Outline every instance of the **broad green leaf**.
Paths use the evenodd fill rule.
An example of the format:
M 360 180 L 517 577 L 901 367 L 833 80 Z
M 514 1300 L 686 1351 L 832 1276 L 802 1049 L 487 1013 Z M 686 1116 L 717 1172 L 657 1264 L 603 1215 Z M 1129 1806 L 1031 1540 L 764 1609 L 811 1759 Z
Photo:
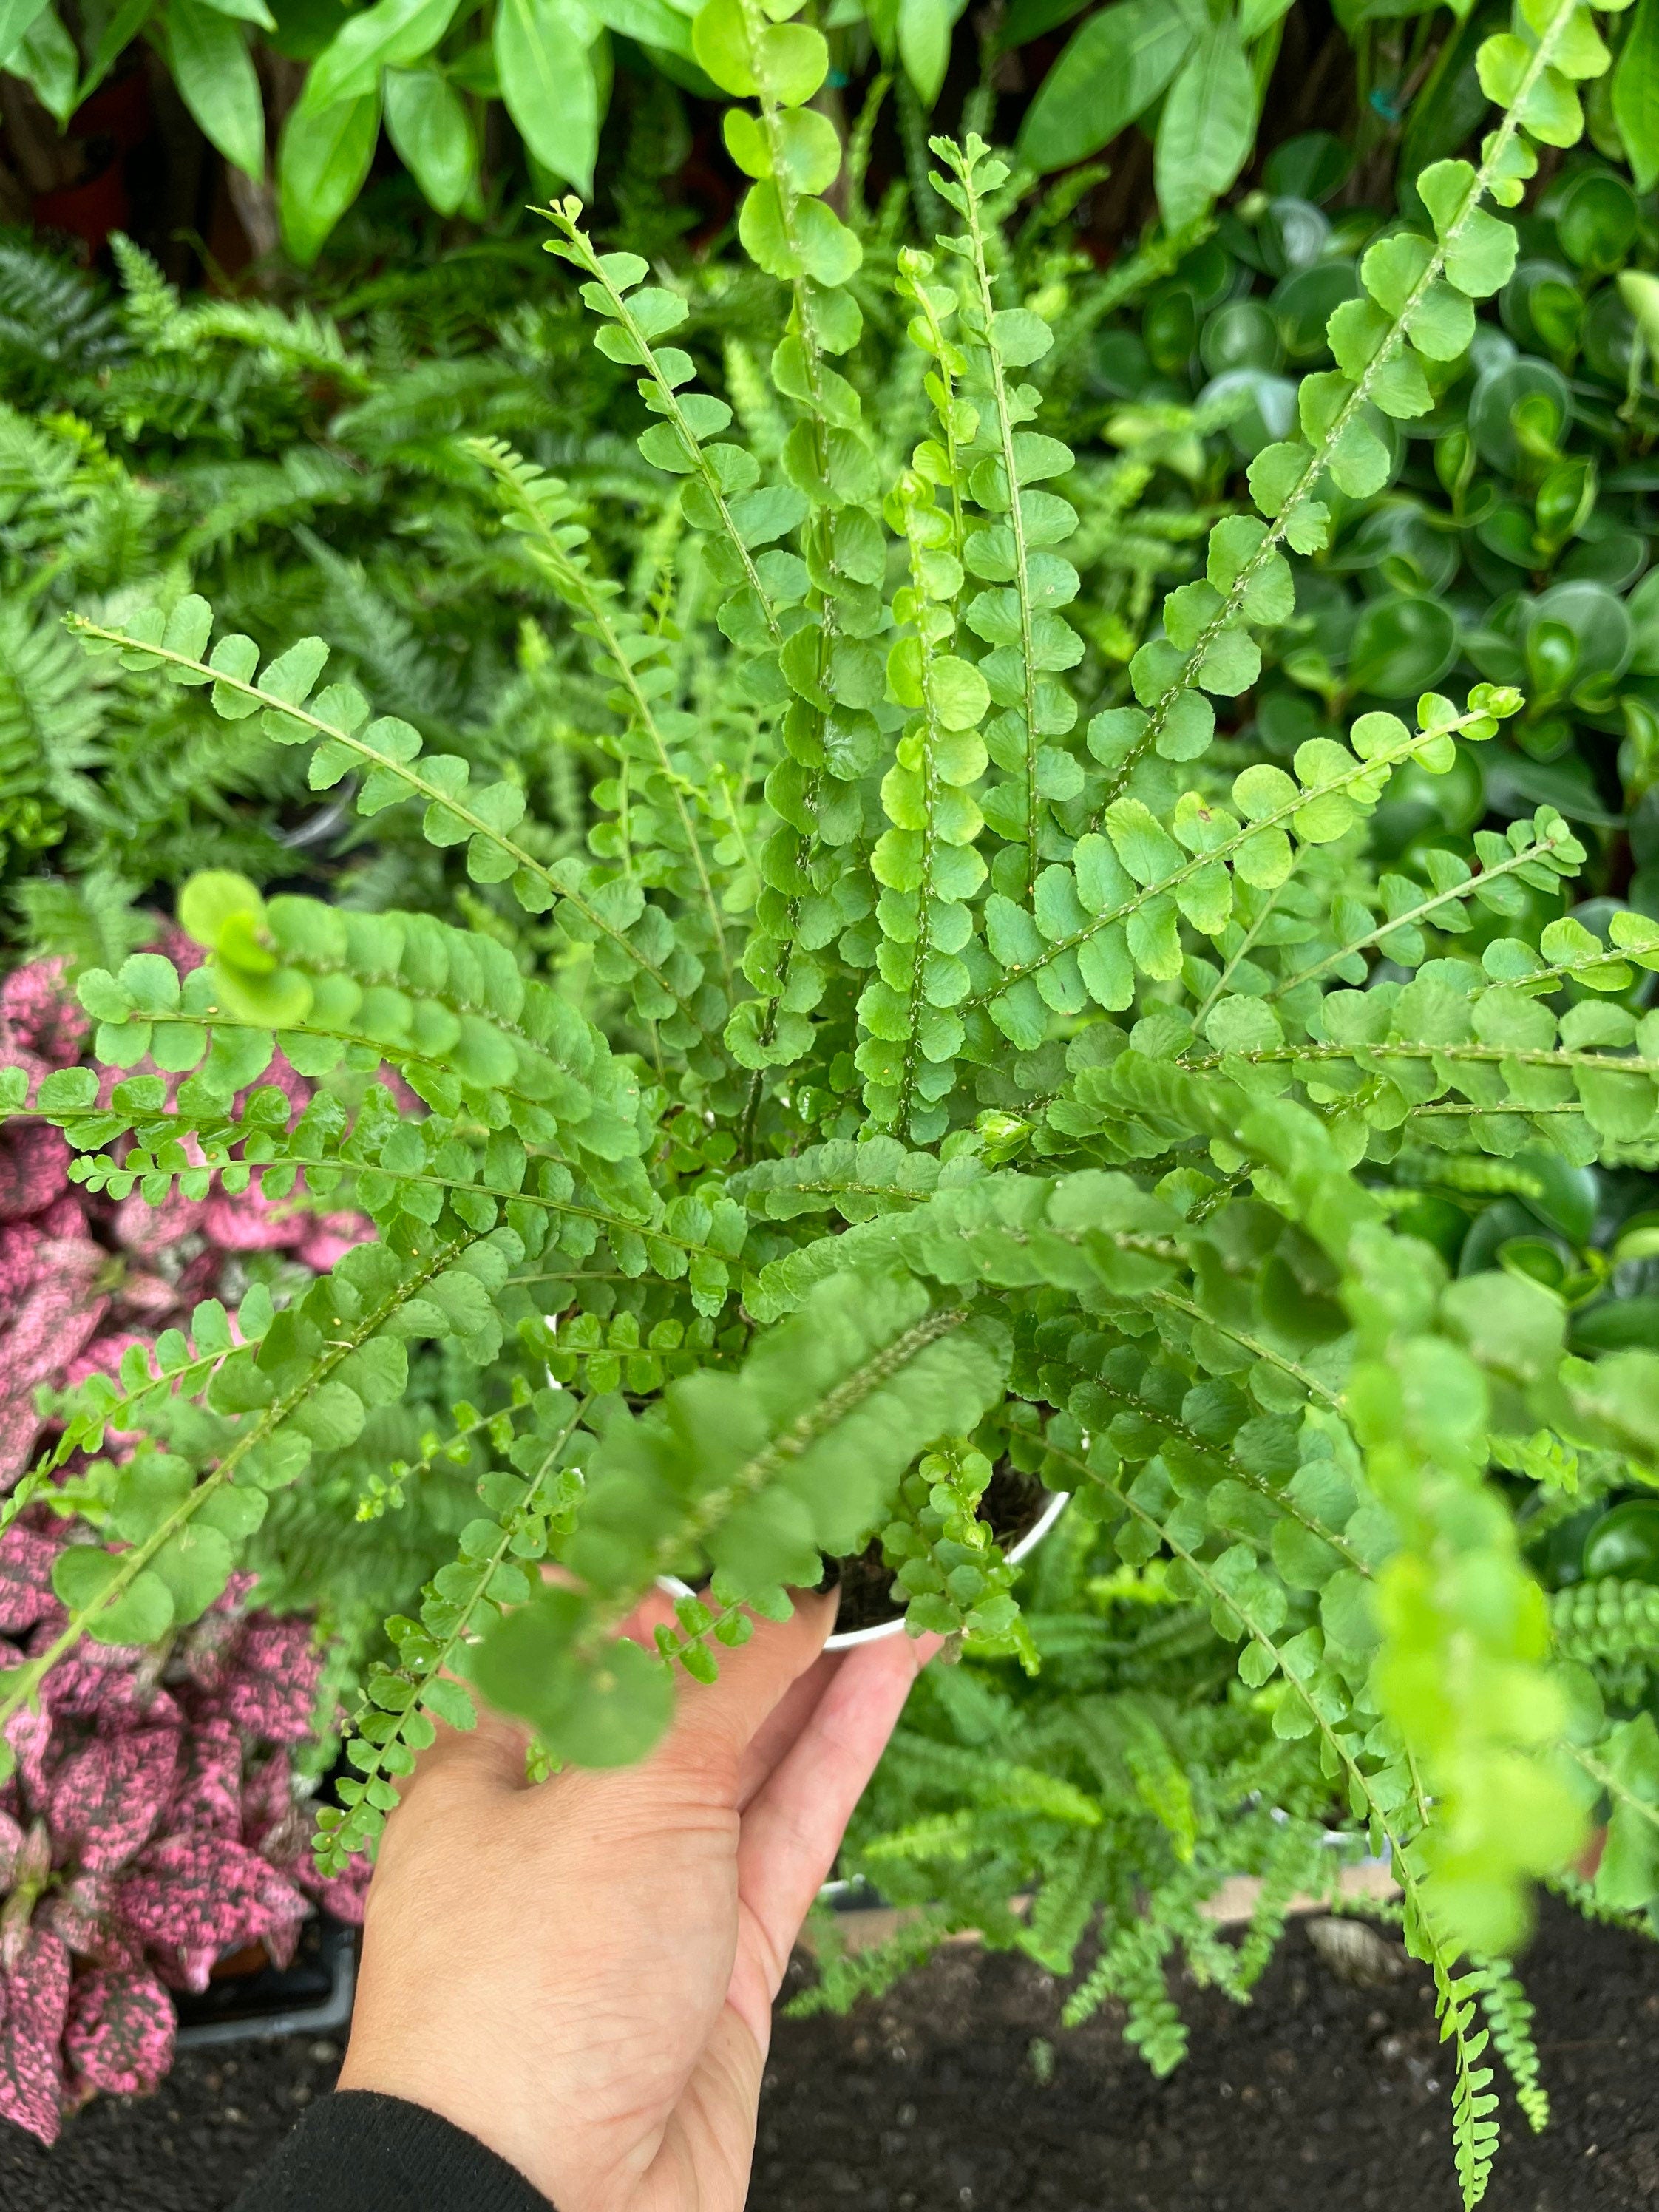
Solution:
M 375 90 L 381 68 L 409 66 L 431 51 L 445 33 L 453 15 L 457 0 L 378 0 L 376 4 L 350 17 L 313 64 L 307 77 L 301 104 L 313 112 L 343 101 L 358 99 Z
M 546 168 L 569 181 L 586 197 L 591 194 L 599 118 L 598 88 L 590 52 L 591 31 L 588 18 L 568 0 L 500 0 L 494 31 L 494 50 L 505 103 L 531 154 Z
M 157 0 L 122 0 L 101 27 L 91 59 L 78 88 L 78 99 L 83 102 L 103 81 L 154 12 Z M 0 66 L 4 66 L 3 53 L 0 52 Z M 0 27 L 0 40 L 6 35 Z
M 307 266 L 313 262 L 327 237 L 356 198 L 368 174 L 380 131 L 379 93 L 313 112 L 296 106 L 284 128 L 278 156 L 279 205 L 284 243 L 295 259 Z
M 477 173 L 477 151 L 470 115 L 461 99 L 439 70 L 387 70 L 384 84 L 386 130 L 392 143 L 431 205 L 443 215 L 453 214 L 465 199 Z
M 167 52 L 179 92 L 207 137 L 224 156 L 257 181 L 264 180 L 265 159 L 264 107 L 258 81 L 244 33 L 234 20 L 197 0 L 170 0 L 167 18 Z
M 79 100 L 80 57 L 76 46 L 53 8 L 49 7 L 35 19 L 6 64 L 10 71 L 27 82 L 44 106 L 62 124 L 65 124 Z
M 1255 82 L 1235 21 L 1230 17 L 1209 28 L 1171 85 L 1158 125 L 1154 166 L 1158 198 L 1166 225 L 1176 229 L 1199 218 L 1234 182 L 1249 154 L 1256 123 L 1257 99 Z
M 1066 167 L 1099 150 L 1142 113 L 1167 86 L 1194 45 L 1194 28 L 1176 0 L 1122 0 L 1093 16 L 1076 33 L 1046 76 L 1024 118 L 1018 141 L 1020 155 L 1042 172 Z
M 964 0 L 898 0 L 897 46 L 907 74 L 925 106 L 932 107 L 942 87 L 950 54 L 951 33 Z
M 49 3 L 49 0 L 0 0 L 0 66 L 9 69 L 12 56 L 31 27 Z
M 689 60 L 693 58 L 692 26 L 690 16 L 666 0 L 588 0 L 592 13 L 607 28 L 647 46 L 678 54 Z
M 1659 181 L 1659 0 L 1638 0 L 1613 74 L 1611 91 L 1613 112 L 1638 192 L 1646 193 Z

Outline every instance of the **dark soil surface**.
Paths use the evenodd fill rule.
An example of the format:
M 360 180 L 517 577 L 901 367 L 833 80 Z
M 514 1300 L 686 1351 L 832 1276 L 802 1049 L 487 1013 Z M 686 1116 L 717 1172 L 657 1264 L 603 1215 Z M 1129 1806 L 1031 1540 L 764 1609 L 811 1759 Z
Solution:
M 843 2020 L 781 2021 L 768 2077 L 750 2212 L 1455 2212 L 1447 2081 L 1425 1975 L 1397 1957 L 1368 1963 L 1397 1970 L 1364 1986 L 1341 1978 L 1298 1925 L 1246 2010 L 1209 1991 L 1180 1990 L 1194 2032 L 1188 2061 L 1164 2083 L 1153 2082 L 1106 2014 L 1072 2033 L 1057 2027 L 1061 1988 L 1030 1964 L 954 1946 L 889 1998 Z M 1506 2099 L 1504 2140 L 1488 2201 L 1494 2212 L 1594 2212 L 1659 2204 L 1659 1948 L 1551 1906 L 1525 1971 L 1556 2118 L 1534 2139 Z M 7 2212 L 222 2212 L 310 2099 L 327 2090 L 337 2066 L 337 2044 L 298 2040 L 186 2054 L 156 2098 L 99 2103 L 72 2123 L 52 2153 L 0 2127 L 0 2203 Z

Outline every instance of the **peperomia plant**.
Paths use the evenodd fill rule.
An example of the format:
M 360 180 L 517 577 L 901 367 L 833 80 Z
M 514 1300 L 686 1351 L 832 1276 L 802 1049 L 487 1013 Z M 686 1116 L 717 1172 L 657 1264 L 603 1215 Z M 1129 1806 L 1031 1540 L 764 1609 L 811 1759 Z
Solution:
M 688 309 L 636 255 L 598 252 L 569 201 L 550 211 L 607 356 L 638 373 L 647 459 L 684 480 L 669 562 L 638 592 L 602 574 L 568 489 L 496 442 L 475 446 L 518 552 L 586 642 L 606 702 L 587 857 L 549 834 L 514 777 L 488 780 L 325 673 L 326 647 L 305 638 L 267 662 L 193 594 L 125 623 L 81 621 L 86 641 L 308 754 L 310 781 L 372 817 L 413 803 L 430 845 L 465 858 L 468 930 L 417 912 L 365 914 L 205 873 L 179 903 L 202 966 L 141 954 L 80 984 L 106 1067 L 4 1078 L 12 1109 L 64 1132 L 85 1186 L 119 1200 L 222 1194 L 362 1209 L 378 1231 L 292 1301 L 213 1309 L 70 1407 L 56 1460 L 80 1452 L 74 1504 L 105 1540 L 60 1553 L 62 1621 L 4 1680 L 0 1716 L 15 1733 L 82 1643 L 150 1644 L 199 1618 L 283 1508 L 408 1389 L 410 1346 L 434 1345 L 479 1381 L 465 1435 L 489 1445 L 477 1515 L 368 1680 L 348 1781 L 322 1824 L 326 1867 L 370 1844 L 434 1723 L 471 1717 L 457 1672 L 537 1729 L 543 1758 L 602 1765 L 641 1755 L 668 1720 L 673 1664 L 705 1674 L 796 1586 L 879 1537 L 907 1598 L 941 1595 L 907 1565 L 948 1556 L 963 1647 L 1015 1648 L 1012 1596 L 964 1523 L 988 1465 L 1037 1475 L 1209 1628 L 1244 1707 L 1270 1715 L 1299 1830 L 1320 1798 L 1389 1854 L 1454 2051 L 1456 2156 L 1468 2202 L 1483 2191 L 1497 2134 L 1479 2001 L 1517 2045 L 1503 1954 L 1523 1934 L 1528 1882 L 1568 1867 L 1603 1801 L 1624 1824 L 1608 1878 L 1624 1907 L 1652 1891 L 1659 1743 L 1564 1656 L 1516 1536 L 1515 1492 L 1570 1492 L 1584 1453 L 1659 1472 L 1659 1360 L 1641 1348 L 1569 1354 L 1563 1300 L 1523 1267 L 1449 1276 L 1435 1243 L 1411 1232 L 1421 1162 L 1586 1161 L 1659 1135 L 1659 1018 L 1625 1002 L 1634 971 L 1659 969 L 1659 927 L 1619 907 L 1599 937 L 1562 915 L 1583 848 L 1553 810 L 1489 836 L 1402 904 L 1368 830 L 1398 782 L 1448 778 L 1523 709 L 1520 690 L 1480 681 L 1265 757 L 1240 708 L 1341 503 L 1375 500 L 1516 260 L 1515 209 L 1546 147 L 1571 145 L 1606 47 L 1579 0 L 1525 0 L 1480 60 L 1498 115 L 1478 163 L 1437 161 L 1416 180 L 1424 217 L 1376 237 L 1327 327 L 1333 366 L 1302 378 L 1293 431 L 1255 453 L 1241 499 L 1124 670 L 1079 594 L 1069 447 L 1036 427 L 1051 325 L 1012 289 L 999 222 L 1008 170 L 981 141 L 934 143 L 946 234 L 881 268 L 827 198 L 841 167 L 818 32 L 753 0 L 708 0 L 693 32 L 701 66 L 729 93 L 744 246 L 781 290 L 767 434 L 742 443 L 674 336 Z M 1042 1940 L 1067 1960 L 1115 1877 L 1086 1836 Z M 665 1574 L 707 1586 L 651 1652 L 614 1632 Z M 1104 1749 L 1181 1825 L 1144 1713 Z M 897 301 L 909 367 L 874 380 L 862 337 Z M 277 1053 L 314 1088 L 304 1108 L 264 1079 Z M 19 1486 L 14 1511 L 58 1499 L 49 1468 Z M 1254 1817 L 1245 1793 L 1220 1794 L 1215 1820 Z

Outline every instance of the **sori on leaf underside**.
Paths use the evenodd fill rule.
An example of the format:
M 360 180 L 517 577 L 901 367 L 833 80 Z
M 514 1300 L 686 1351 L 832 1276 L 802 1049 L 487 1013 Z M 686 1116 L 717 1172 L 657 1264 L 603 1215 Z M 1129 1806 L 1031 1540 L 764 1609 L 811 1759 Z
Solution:
M 685 620 L 602 572 L 568 488 L 496 442 L 471 458 L 605 687 L 590 854 L 555 846 L 516 780 L 486 781 L 328 673 L 317 639 L 262 657 L 191 596 L 125 623 L 76 622 L 88 647 L 205 693 L 205 711 L 293 747 L 364 817 L 411 808 L 489 927 L 337 909 L 216 872 L 189 886 L 179 919 L 208 957 L 190 973 L 152 952 L 81 980 L 101 1067 L 0 1077 L 5 1106 L 63 1130 L 83 1181 L 117 1197 L 242 1189 L 360 1211 L 375 1234 L 280 1311 L 258 1290 L 69 1395 L 59 1442 L 8 1506 L 73 1506 L 96 1536 L 59 1559 L 62 1632 L 0 1683 L 0 1720 L 19 1711 L 81 1638 L 149 1641 L 210 1603 L 283 1486 L 306 1482 L 406 1388 L 410 1343 L 450 1344 L 497 1423 L 477 1517 L 369 1680 L 325 1856 L 369 1845 L 434 1723 L 471 1717 L 456 1673 L 535 1727 L 547 1759 L 606 1765 L 641 1755 L 667 1722 L 675 1665 L 705 1674 L 823 1563 L 885 1537 L 915 1618 L 991 1652 L 1020 1649 L 1006 1577 L 952 1537 L 967 1464 L 1038 1475 L 1208 1619 L 1276 1737 L 1312 1742 L 1329 1796 L 1391 1856 L 1455 2054 L 1455 2141 L 1467 2201 L 1482 2191 L 1497 2134 L 1476 2001 L 1500 2011 L 1530 1881 L 1568 1865 L 1597 1806 L 1659 1797 L 1659 1740 L 1618 1742 L 1522 1562 L 1493 1451 L 1552 1481 L 1582 1448 L 1659 1471 L 1659 1358 L 1567 1356 L 1560 1301 L 1513 1273 L 1449 1279 L 1437 1253 L 1391 1227 L 1401 1154 L 1590 1158 L 1659 1138 L 1659 1018 L 1631 1003 L 1637 971 L 1659 969 L 1659 928 L 1621 909 L 1600 937 L 1561 913 L 1584 850 L 1549 808 L 1405 877 L 1378 865 L 1365 825 L 1396 774 L 1443 775 L 1522 703 L 1492 684 L 1369 711 L 1274 762 L 1225 726 L 1340 509 L 1377 495 L 1516 258 L 1515 208 L 1545 146 L 1572 144 L 1607 48 L 1579 0 L 1523 0 L 1480 65 L 1499 113 L 1475 163 L 1442 161 L 1417 179 L 1424 219 L 1381 234 L 1328 327 L 1333 367 L 1302 380 L 1297 434 L 1267 448 L 1124 673 L 1093 653 L 1077 610 L 1071 450 L 1035 424 L 1051 325 L 1012 292 L 999 228 L 1009 170 L 981 141 L 934 143 L 948 231 L 896 266 L 923 434 L 894 453 L 860 374 L 864 243 L 825 198 L 842 167 L 818 31 L 755 0 L 709 0 L 694 29 L 700 64 L 732 98 L 726 143 L 748 179 L 739 235 L 779 291 L 771 383 L 787 430 L 764 463 L 674 338 L 688 307 L 635 255 L 599 252 L 569 200 L 549 212 L 607 356 L 638 370 L 647 459 L 674 475 L 702 590 Z M 704 1588 L 649 1650 L 615 1631 L 665 1573 Z M 1651 1889 L 1656 1844 L 1635 1813 L 1622 1880 Z M 714 734 L 690 704 L 711 654 L 729 720 Z M 278 1053 L 315 1088 L 301 1113 L 265 1077 Z

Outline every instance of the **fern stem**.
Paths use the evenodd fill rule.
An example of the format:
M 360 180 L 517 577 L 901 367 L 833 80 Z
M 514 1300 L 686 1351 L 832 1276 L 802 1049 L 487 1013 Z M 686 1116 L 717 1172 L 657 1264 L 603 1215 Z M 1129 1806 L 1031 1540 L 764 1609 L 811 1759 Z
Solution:
M 1274 886 L 1263 902 L 1262 910 L 1243 934 L 1240 945 L 1220 971 L 1216 981 L 1195 1010 L 1193 1018 L 1194 1029 L 1201 1030 L 1206 1017 L 1228 988 L 1238 967 L 1247 957 L 1277 908 L 1279 894 L 1285 884 Z M 1287 874 L 1285 884 L 1291 879 Z
M 64 619 L 75 634 L 190 672 L 204 683 L 222 687 L 277 715 L 308 726 L 320 738 L 331 740 L 354 753 L 368 765 L 392 773 L 419 796 L 453 815 L 549 889 L 553 904 L 567 900 L 592 927 L 618 946 L 677 1006 L 684 1003 L 660 969 L 596 909 L 523 847 L 467 807 L 458 797 L 440 790 L 410 765 L 398 762 L 358 738 L 320 719 L 303 706 L 293 704 L 253 684 L 161 645 L 148 643 L 72 613 Z
M 1393 932 L 1421 922 L 1442 908 L 1476 895 L 1480 886 L 1544 859 L 1566 842 L 1571 835 L 1563 823 L 1559 836 L 1553 832 L 1513 855 L 1421 902 L 1419 905 L 1377 925 L 1370 933 L 1334 950 L 1316 963 L 1283 979 L 1267 997 L 1270 1004 L 1291 990 L 1317 977 L 1347 957 L 1371 949 Z
M 637 722 L 651 743 L 660 774 L 672 795 L 688 853 L 696 871 L 729 997 L 732 975 L 724 921 L 698 833 L 686 802 L 688 794 L 700 800 L 703 794 L 674 767 L 650 701 L 606 607 L 606 589 L 559 543 L 520 456 L 499 441 L 469 440 L 471 448 L 512 495 L 515 511 L 528 521 L 545 568 L 562 598 L 578 606 L 614 667 Z M 626 757 L 620 765 L 626 779 Z
M 1170 1291 L 1154 1288 L 1142 1292 L 1143 1297 L 1216 1331 L 1293 1379 L 1313 1397 L 1334 1409 L 1342 1410 L 1344 1399 L 1298 1363 L 1271 1348 L 1264 1340 L 1223 1321 L 1192 1301 Z
M 46 1676 L 127 1589 L 173 1536 L 184 1529 L 207 1499 L 228 1485 L 238 1464 L 282 1426 L 338 1365 L 376 1333 L 390 1317 L 477 1240 L 468 1236 L 440 1247 L 374 1309 L 343 1328 L 300 1384 L 270 1407 L 233 1443 L 216 1468 L 199 1481 L 145 1540 L 119 1556 L 118 1571 L 91 1601 L 70 1614 L 64 1628 L 44 1650 L 0 1677 L 12 1685 L 0 1698 L 0 1737 L 11 1717 L 34 1697 Z
M 1015 458 L 1014 434 L 1004 366 L 994 337 L 995 309 L 981 216 L 981 201 L 970 166 L 963 160 L 956 168 L 963 186 L 964 214 L 971 250 L 971 262 L 984 328 L 982 342 L 986 349 L 1009 502 L 1008 519 L 1014 545 L 1014 584 L 1018 611 L 1023 670 L 1023 711 L 1025 725 L 1024 761 L 1026 853 L 1026 905 L 1034 905 L 1039 866 L 1037 762 L 1037 676 L 1026 529 Z
M 1514 1063 L 1521 1066 L 1604 1072 L 1659 1078 L 1659 1059 L 1565 1048 L 1523 1048 L 1461 1042 L 1435 1045 L 1389 1041 L 1343 1045 L 1307 1042 L 1182 1060 L 1190 1073 L 1205 1073 L 1231 1059 L 1256 1065 L 1350 1059 L 1363 1066 L 1373 1059 L 1442 1060 L 1474 1063 Z M 1472 1110 L 1529 1112 L 1546 1109 L 1499 1103 L 1483 1109 L 1477 1103 Z
M 1252 1470 L 1231 1450 L 1220 1452 L 1234 1478 L 1254 1490 L 1338 1553 L 1346 1565 L 1366 1579 L 1373 1575 L 1370 1566 L 1340 1533 L 1291 1498 L 1284 1488 L 1275 1486 L 1267 1478 Z M 1217 1455 L 1217 1450 L 1183 1422 L 1143 1395 L 1100 1376 L 1091 1376 L 1091 1388 L 1103 1397 L 1114 1399 L 1151 1424 L 1168 1432 L 1205 1456 Z
M 1133 896 L 1090 921 L 1088 926 L 1048 945 L 1041 954 L 1028 962 L 1007 963 L 998 983 L 963 1003 L 980 1007 L 1002 994 L 1010 983 L 1031 975 L 1085 944 L 1116 922 L 1126 921 L 1148 902 L 1184 884 L 1206 868 L 1231 859 L 1258 834 L 1293 821 L 1295 816 L 1322 798 L 1340 794 L 1413 757 L 1427 744 L 1489 718 L 1477 712 L 1462 714 L 1434 730 L 1409 734 L 1401 744 L 1382 750 L 1322 782 L 1304 787 L 1279 806 L 1265 812 L 1212 848 L 1200 851 L 1167 875 L 1137 889 Z M 1243 1055 L 1248 1058 L 1277 1056 L 1270 1054 Z M 1191 1066 L 1213 1063 L 1187 1062 Z
M 610 316 L 625 331 L 636 349 L 639 362 L 655 388 L 664 416 L 673 425 L 696 463 L 700 480 L 720 518 L 723 533 L 741 565 L 745 582 L 756 596 L 774 646 L 781 646 L 783 635 L 775 607 L 755 565 L 752 554 L 732 516 L 725 492 L 702 446 L 688 424 L 675 387 L 665 377 L 650 339 L 641 327 L 626 295 L 617 289 L 580 223 L 556 203 L 547 212 L 568 242 L 572 258 L 605 294 Z
M 388 1745 L 400 1741 L 410 1717 L 426 1709 L 422 1686 L 446 1673 L 469 1637 L 471 1623 L 494 1577 L 507 1559 L 517 1532 L 514 1524 L 581 1419 L 587 1401 L 578 1400 L 566 1425 L 549 1445 L 538 1465 L 523 1480 L 517 1506 L 502 1516 L 500 1536 L 487 1555 L 476 1562 L 477 1571 L 465 1597 L 455 1602 L 458 1613 L 453 1627 L 418 1675 L 410 1668 L 392 1670 L 411 1682 L 415 1693 L 386 1744 L 375 1746 L 378 1755 L 372 1766 L 358 1768 L 365 1784 L 384 1769 L 384 1754 Z M 341 1871 L 350 1856 L 349 1850 L 329 1850 L 329 1835 L 319 1835 L 314 1846 L 319 1863 L 326 1873 Z M 367 1698 L 354 1717 L 354 1727 L 373 1706 Z

